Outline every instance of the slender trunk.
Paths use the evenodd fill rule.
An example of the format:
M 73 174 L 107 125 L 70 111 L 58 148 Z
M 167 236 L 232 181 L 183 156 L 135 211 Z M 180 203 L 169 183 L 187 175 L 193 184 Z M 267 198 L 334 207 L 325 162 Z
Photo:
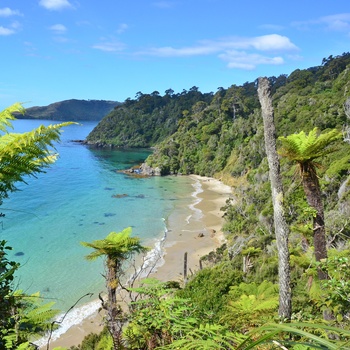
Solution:
M 187 255 L 188 255 L 186 251 L 184 254 L 184 283 L 185 287 L 187 283 Z
M 259 78 L 258 94 L 260 103 L 262 108 L 262 114 L 264 125 L 265 146 L 269 167 L 269 172 L 274 213 L 274 223 L 278 254 L 279 294 L 279 316 L 283 319 L 290 320 L 292 311 L 292 299 L 290 281 L 290 274 L 289 251 L 288 245 L 289 229 L 285 217 L 283 202 L 283 189 L 280 171 L 280 165 L 276 145 L 276 134 L 274 122 L 274 114 L 272 104 L 270 85 L 267 78 Z
M 320 261 L 327 258 L 327 249 L 325 229 L 324 216 L 324 211 L 320 188 L 318 179 L 316 175 L 309 171 L 303 171 L 302 176 L 302 180 L 303 186 L 307 201 L 310 206 L 316 210 L 316 214 L 313 219 L 313 237 L 315 257 L 316 261 Z M 319 269 L 318 268 L 318 276 L 321 281 L 328 278 L 328 274 Z
M 107 310 L 107 323 L 108 329 L 112 337 L 113 341 L 113 346 L 114 350 L 118 350 L 123 349 L 122 338 L 122 311 L 117 303 L 117 291 L 118 281 L 117 279 L 118 263 L 108 258 L 107 261 L 107 289 L 108 293 Z

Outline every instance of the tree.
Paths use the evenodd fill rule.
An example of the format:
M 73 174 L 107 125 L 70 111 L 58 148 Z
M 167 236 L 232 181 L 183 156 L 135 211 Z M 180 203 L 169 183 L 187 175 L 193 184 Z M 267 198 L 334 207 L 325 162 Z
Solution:
M 96 240 L 90 243 L 86 242 L 81 242 L 82 245 L 86 247 L 93 248 L 93 252 L 86 256 L 86 260 L 94 260 L 101 256 L 106 256 L 106 266 L 107 268 L 106 283 L 108 298 L 107 303 L 103 303 L 103 307 L 107 312 L 107 326 L 113 339 L 114 349 L 122 349 L 122 337 L 123 313 L 120 306 L 117 302 L 117 289 L 120 282 L 119 280 L 124 271 L 123 270 L 122 263 L 136 253 L 142 253 L 147 251 L 148 249 L 140 244 L 140 239 L 136 237 L 130 237 L 132 229 L 129 227 L 118 233 L 114 232 L 109 233 L 106 238 L 100 240 Z
M 274 215 L 275 232 L 278 250 L 279 272 L 279 316 L 283 319 L 290 320 L 292 311 L 291 300 L 290 270 L 288 240 L 289 230 L 286 220 L 283 204 L 283 189 L 280 171 L 280 165 L 277 152 L 276 143 L 276 135 L 274 121 L 274 114 L 272 104 L 270 84 L 268 78 L 259 78 L 258 94 L 262 110 L 262 114 L 264 125 L 265 146 L 269 167 L 269 172 L 271 187 Z
M 327 250 L 325 229 L 324 216 L 324 210 L 320 185 L 316 170 L 318 165 L 314 160 L 333 152 L 336 149 L 328 147 L 337 140 L 342 139 L 342 133 L 335 129 L 320 134 L 316 127 L 307 134 L 303 131 L 297 134 L 293 134 L 286 137 L 278 137 L 282 144 L 279 154 L 296 163 L 299 171 L 307 201 L 310 207 L 314 210 L 313 225 L 313 237 L 315 258 L 317 262 L 327 258 Z M 327 273 L 318 268 L 318 275 L 319 279 L 327 279 Z
M 59 140 L 62 127 L 73 123 L 66 123 L 39 127 L 32 131 L 20 134 L 11 133 L 7 130 L 12 127 L 11 121 L 15 119 L 13 113 L 24 113 L 24 108 L 19 102 L 0 112 L 0 129 L 2 133 L 0 137 L 0 205 L 4 198 L 8 197 L 9 193 L 15 191 L 17 182 L 25 182 L 25 176 L 34 176 L 40 173 L 57 159 L 57 154 L 53 152 L 54 142 Z M 44 331 L 47 327 L 47 321 L 57 312 L 51 309 L 52 304 L 40 305 L 39 293 L 29 297 L 24 294 L 14 290 L 13 286 L 14 272 L 19 268 L 19 264 L 8 260 L 6 250 L 12 250 L 3 239 L 0 243 L 0 345 L 1 349 L 25 348 L 29 346 L 28 340 L 31 335 Z

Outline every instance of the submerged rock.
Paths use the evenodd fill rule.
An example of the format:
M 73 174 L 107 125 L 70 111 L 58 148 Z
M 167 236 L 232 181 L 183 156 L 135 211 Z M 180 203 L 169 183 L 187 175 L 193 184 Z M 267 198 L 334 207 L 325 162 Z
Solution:
M 128 194 L 116 194 L 112 195 L 112 198 L 123 198 L 128 196 Z

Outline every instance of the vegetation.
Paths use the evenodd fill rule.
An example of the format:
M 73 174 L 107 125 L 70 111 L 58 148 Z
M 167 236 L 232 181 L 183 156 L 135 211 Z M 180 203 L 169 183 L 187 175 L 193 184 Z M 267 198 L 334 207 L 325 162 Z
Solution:
M 15 114 L 17 118 L 34 119 L 61 120 L 59 121 L 85 121 L 89 120 L 96 121 L 100 120 L 113 110 L 117 106 L 121 104 L 115 101 L 93 100 L 82 100 L 72 99 L 53 103 L 47 106 L 39 107 L 31 107 L 26 109 L 23 114 Z
M 199 110 L 205 107 L 211 100 L 213 94 L 202 94 L 195 85 L 188 91 L 184 90 L 181 94 L 175 94 L 172 89 L 166 90 L 165 95 L 161 97 L 157 90 L 150 94 L 145 94 L 138 92 L 135 100 L 127 99 L 124 103 L 117 107 L 97 125 L 87 138 L 88 143 L 102 146 L 111 145 L 117 147 L 141 147 L 143 148 L 153 146 L 175 132 L 179 121 L 191 112 L 188 111 L 196 106 Z
M 350 53 L 345 53 L 340 56 L 325 58 L 320 66 L 304 70 L 297 70 L 291 74 L 268 78 L 270 84 L 278 151 L 300 165 L 302 170 L 311 169 L 313 186 L 319 189 L 318 195 L 323 208 L 324 256 L 317 256 L 319 239 L 313 240 L 319 229 L 319 208 L 313 206 L 303 185 L 305 173 L 295 171 L 286 157 L 280 158 L 280 171 L 284 195 L 283 204 L 288 231 L 288 241 L 292 303 L 290 324 L 279 324 L 278 309 L 280 248 L 275 226 L 274 209 L 269 178 L 269 165 L 264 145 L 264 130 L 257 90 L 257 81 L 225 89 L 219 88 L 217 92 L 202 96 L 190 106 L 181 105 L 189 91 L 178 96 L 140 95 L 134 100 L 128 99 L 122 106 L 105 118 L 88 138 L 89 142 L 122 146 L 154 146 L 154 151 L 145 162 L 150 166 L 160 168 L 162 174 L 188 174 L 193 173 L 220 178 L 232 187 L 232 197 L 223 209 L 227 242 L 220 250 L 202 258 L 209 266 L 193 276 L 186 285 L 179 289 L 170 289 L 165 285 L 154 283 L 142 285 L 138 291 L 143 296 L 128 316 L 129 324 L 123 335 L 130 349 L 214 349 L 285 348 L 292 349 L 331 348 L 349 349 L 349 293 L 347 280 L 350 226 L 348 218 L 350 214 L 350 158 L 348 138 L 349 110 Z M 159 120 L 160 103 L 170 99 L 177 100 L 177 116 Z M 324 321 L 325 310 L 331 311 L 332 319 Z M 152 108 L 152 99 L 158 102 L 157 108 Z M 297 151 L 304 158 L 290 156 Z
M 218 177 L 232 187 L 232 197 L 224 206 L 226 244 L 202 259 L 208 266 L 192 277 L 185 286 L 176 282 L 162 283 L 147 279 L 139 286 L 127 290 L 138 294 L 138 298 L 129 304 L 129 313 L 123 314 L 116 300 L 119 273 L 124 270 L 120 263 L 129 258 L 129 254 L 145 250 L 136 238 L 130 238 L 130 228 L 120 233 L 111 233 L 106 239 L 84 244 L 96 250 L 89 257 L 105 255 L 107 259 L 107 332 L 89 336 L 78 349 L 296 349 L 350 349 L 349 303 L 350 299 L 349 283 L 350 189 L 350 146 L 348 140 L 349 121 L 350 53 L 345 53 L 340 56 L 325 58 L 320 66 L 296 71 L 289 75 L 268 78 L 270 89 L 278 151 L 300 165 L 299 177 L 285 156 L 279 159 L 280 177 L 282 189 L 270 186 L 268 151 L 265 147 L 265 135 L 257 89 L 257 81 L 220 89 L 215 93 L 203 94 L 195 87 L 176 95 L 170 88 L 163 97 L 156 91 L 151 94 L 138 93 L 135 100 L 128 99 L 102 120 L 87 139 L 89 143 L 102 146 L 111 145 L 117 147 L 154 147 L 154 151 L 146 161 L 149 166 L 160 168 L 162 174 L 196 174 Z M 289 285 L 292 292 L 291 309 L 278 313 L 278 306 L 281 302 L 281 239 L 288 250 L 287 261 L 290 278 L 283 288 Z M 17 266 L 6 260 L 6 255 L 2 255 L 6 276 L 1 282 L 5 290 L 11 287 L 12 270 Z M 278 237 L 276 222 L 276 206 L 283 209 L 288 230 Z M 330 311 L 332 318 L 324 320 L 324 311 Z M 282 323 L 284 315 L 291 323 Z
M 131 237 L 131 227 L 124 229 L 121 233 L 112 232 L 104 239 L 91 242 L 82 242 L 82 245 L 86 247 L 93 248 L 93 252 L 85 257 L 89 260 L 94 260 L 101 256 L 106 256 L 106 266 L 107 270 L 106 279 L 106 283 L 108 298 L 106 302 L 103 302 L 103 307 L 107 312 L 107 325 L 113 340 L 113 345 L 115 350 L 121 349 L 123 345 L 122 334 L 122 328 L 125 323 L 121 307 L 117 302 L 117 290 L 119 286 L 120 278 L 124 273 L 122 263 L 136 253 L 146 252 L 148 248 L 141 246 L 139 238 Z
M 303 131 L 297 134 L 293 134 L 286 137 L 280 137 L 282 144 L 280 154 L 297 163 L 307 201 L 310 207 L 314 209 L 313 220 L 313 233 L 315 256 L 317 262 L 327 258 L 327 248 L 325 231 L 324 214 L 321 191 L 316 169 L 316 164 L 314 160 L 335 151 L 328 146 L 342 137 L 342 133 L 334 129 L 326 133 L 319 135 L 316 127 L 307 135 Z M 327 275 L 319 268 L 319 279 L 327 279 Z
M 15 112 L 20 113 L 24 112 L 22 105 L 17 103 L 0 112 L 0 129 L 3 133 L 0 137 L 0 203 L 12 192 L 16 191 L 16 183 L 20 181 L 25 182 L 25 176 L 34 176 L 42 171 L 56 160 L 57 154 L 53 152 L 54 142 L 59 140 L 61 128 L 72 123 L 66 123 L 47 126 L 41 126 L 34 130 L 23 134 L 10 133 L 7 129 L 12 128 L 11 121 L 15 119 L 13 115 Z M 43 303 L 39 293 L 27 295 L 20 291 L 14 289 L 14 273 L 19 267 L 18 263 L 8 260 L 7 253 L 11 249 L 3 239 L 0 244 L 0 349 L 28 349 L 33 348 L 29 342 L 32 336 L 42 334 L 49 329 L 51 319 L 56 315 L 57 311 L 52 309 L 53 303 Z

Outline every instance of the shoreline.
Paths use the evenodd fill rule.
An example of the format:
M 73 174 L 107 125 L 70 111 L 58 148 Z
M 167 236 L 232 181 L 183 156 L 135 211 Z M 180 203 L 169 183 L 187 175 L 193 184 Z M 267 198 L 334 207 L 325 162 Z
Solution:
M 161 243 L 162 257 L 149 277 L 156 278 L 161 281 L 177 281 L 183 284 L 183 276 L 184 254 L 187 253 L 188 277 L 200 269 L 199 264 L 199 259 L 213 250 L 225 243 L 225 239 L 222 228 L 224 222 L 223 213 L 220 208 L 224 206 L 227 200 L 232 193 L 230 186 L 224 184 L 217 179 L 195 175 L 189 175 L 194 181 L 193 185 L 194 190 L 191 194 L 194 199 L 191 205 L 185 207 L 177 206 L 167 219 L 167 230 L 165 239 Z M 91 313 L 80 324 L 74 325 L 67 330 L 56 339 L 50 342 L 50 348 L 59 347 L 68 347 L 79 345 L 85 336 L 91 333 L 99 333 L 103 327 L 103 317 L 98 311 L 100 304 L 99 300 L 87 304 L 91 309 Z M 47 349 L 46 345 L 40 344 L 40 349 Z

